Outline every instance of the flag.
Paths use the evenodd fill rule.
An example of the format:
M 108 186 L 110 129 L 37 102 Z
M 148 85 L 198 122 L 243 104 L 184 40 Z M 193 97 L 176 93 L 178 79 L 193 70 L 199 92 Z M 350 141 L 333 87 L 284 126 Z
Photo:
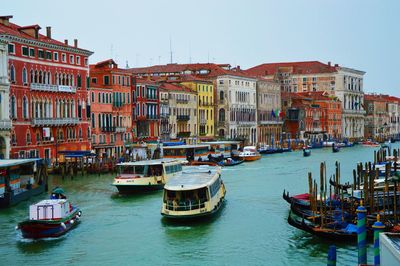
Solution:
M 276 116 L 276 115 L 273 109 L 271 111 L 271 115 L 274 119 Z

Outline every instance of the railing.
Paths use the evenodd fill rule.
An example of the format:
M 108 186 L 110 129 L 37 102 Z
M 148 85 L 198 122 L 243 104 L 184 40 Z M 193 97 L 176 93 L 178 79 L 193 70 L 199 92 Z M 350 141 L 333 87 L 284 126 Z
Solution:
M 106 132 L 115 132 L 116 130 L 116 128 L 112 126 L 108 126 L 108 128 L 106 125 L 105 127 L 101 127 L 101 131 Z
M 189 121 L 190 120 L 190 116 L 188 115 L 178 115 L 177 118 L 178 121 Z
M 115 132 L 119 133 L 124 132 L 126 132 L 126 127 L 115 127 Z
M 43 84 L 35 83 L 31 83 L 30 85 L 30 89 L 33 90 L 41 91 L 58 92 L 63 92 L 74 93 L 76 92 L 76 88 L 72 86 L 62 85 Z
M 155 120 L 159 119 L 159 116 L 157 115 L 147 115 L 146 118 L 150 120 Z
M 214 106 L 214 104 L 210 102 L 204 102 L 206 103 L 201 103 L 200 106 L 207 107 Z
M 200 209 L 205 207 L 206 200 L 202 200 L 196 201 L 192 200 L 181 202 L 175 202 L 171 200 L 168 200 L 164 203 L 166 204 L 166 208 L 167 210 L 176 211 L 187 211 Z
M 363 115 L 367 112 L 365 110 L 361 110 L 347 109 L 343 109 L 342 113 L 343 112 L 345 114 L 359 114 Z
M 54 126 L 71 125 L 75 125 L 79 123 L 79 119 L 77 118 L 33 118 L 32 121 L 32 125 L 37 126 Z
M 182 103 L 187 104 L 189 102 L 188 99 L 176 99 L 176 103 Z
M 11 120 L 0 120 L 0 129 L 3 129 L 8 130 L 12 128 Z

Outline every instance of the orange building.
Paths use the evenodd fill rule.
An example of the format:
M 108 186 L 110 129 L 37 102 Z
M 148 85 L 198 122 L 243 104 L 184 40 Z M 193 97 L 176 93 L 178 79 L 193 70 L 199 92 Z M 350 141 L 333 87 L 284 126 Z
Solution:
M 121 156 L 124 149 L 125 143 L 132 142 L 134 135 L 134 129 L 132 125 L 133 106 L 133 94 L 134 88 L 132 82 L 132 74 L 124 69 L 118 68 L 118 65 L 111 59 L 90 65 L 90 91 L 91 113 L 92 143 L 92 147 L 98 155 L 104 158 L 112 156 Z

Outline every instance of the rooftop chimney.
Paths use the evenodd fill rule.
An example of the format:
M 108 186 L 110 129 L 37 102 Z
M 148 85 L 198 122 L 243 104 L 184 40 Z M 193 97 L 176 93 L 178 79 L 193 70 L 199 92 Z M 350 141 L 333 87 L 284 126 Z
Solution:
M 74 39 L 74 47 L 77 48 L 78 46 L 78 40 L 76 39 Z
M 329 60 L 328 65 L 329 66 L 331 66 L 331 62 Z
M 51 39 L 51 28 L 52 27 L 48 26 L 46 28 L 46 34 L 47 38 Z
M 339 65 L 337 64 L 333 65 L 336 67 L 339 67 Z
M 65 39 L 64 41 L 65 45 L 68 45 L 68 39 Z
M 2 24 L 6 26 L 10 25 L 9 24 L 9 19 L 14 17 L 11 15 L 7 15 L 9 16 L 0 16 L 0 24 Z

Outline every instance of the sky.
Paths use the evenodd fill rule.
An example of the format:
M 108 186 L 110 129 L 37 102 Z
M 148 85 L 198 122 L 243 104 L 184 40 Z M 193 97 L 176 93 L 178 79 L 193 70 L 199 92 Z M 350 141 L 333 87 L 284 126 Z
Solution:
M 2 15 L 14 15 L 12 22 L 19 25 L 40 24 L 44 35 L 46 26 L 52 26 L 52 37 L 61 41 L 68 39 L 71 44 L 75 38 L 79 40 L 79 47 L 93 51 L 89 63 L 95 63 L 112 57 L 122 67 L 138 67 L 170 63 L 172 50 L 172 63 L 226 63 L 246 69 L 263 63 L 317 60 L 365 71 L 364 88 L 366 92 L 384 93 L 400 97 L 400 76 L 397 65 L 400 61 L 400 17 L 397 13 L 400 9 L 400 1 L 379 0 L 274 0 L 204 0 L 200 1 L 178 0 L 114 0 L 110 1 L 76 0 L 14 0 L 2 5 Z

